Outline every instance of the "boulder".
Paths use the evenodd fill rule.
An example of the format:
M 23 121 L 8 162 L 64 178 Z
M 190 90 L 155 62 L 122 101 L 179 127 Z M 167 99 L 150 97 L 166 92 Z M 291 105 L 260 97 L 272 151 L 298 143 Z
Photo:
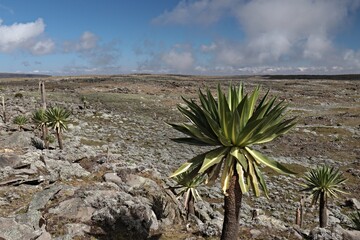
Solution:
M 91 207 L 86 205 L 83 199 L 79 198 L 72 198 L 67 200 L 60 202 L 60 204 L 54 208 L 49 209 L 49 213 L 55 214 L 60 217 L 75 220 L 75 222 L 86 222 L 91 221 L 92 214 L 95 212 L 95 209 Z
M 91 199 L 87 199 L 87 201 L 97 201 L 92 203 L 97 205 L 100 204 L 104 206 L 93 214 L 92 220 L 96 222 L 109 236 L 118 236 L 120 240 L 121 238 L 136 239 L 134 238 L 142 239 L 146 239 L 157 234 L 160 229 L 157 217 L 150 205 L 141 201 L 141 199 L 134 197 L 129 194 L 124 192 L 100 191 L 95 191 Z
M 360 238 L 360 231 L 350 230 L 343 230 L 343 239 L 346 240 L 344 239 L 349 240 L 359 240 Z
M 315 240 L 329 240 L 327 239 L 336 240 L 343 240 L 342 233 L 335 228 L 334 232 L 329 229 L 325 228 L 315 227 L 317 228 L 312 229 L 310 233 L 310 239 Z
M 351 199 L 347 199 L 345 202 L 345 205 L 353 208 L 357 210 L 360 210 L 360 202 L 355 198 L 349 198 Z
M 54 196 L 56 194 L 64 187 L 60 185 L 54 185 L 50 187 L 49 188 L 35 194 L 31 201 L 29 205 L 29 211 L 35 210 L 39 210 L 43 209 L 50 199 L 52 199 Z
M 114 183 L 118 185 L 121 185 L 123 182 L 121 178 L 115 173 L 105 173 L 103 177 L 106 182 L 110 182 Z
M 35 232 L 33 228 L 31 226 L 24 224 L 17 223 L 14 218 L 4 218 L 0 217 L 0 230 L 1 228 L 0 235 L 0 239 L 10 240 L 36 239 L 34 238 L 39 237 L 41 233 L 39 233 Z
M 4 168 L 8 166 L 12 167 L 15 166 L 21 162 L 21 160 L 17 155 L 13 154 L 1 154 L 0 157 L 0 168 Z
M 33 133 L 32 132 L 28 132 L 20 131 L 19 132 L 15 132 L 4 139 L 4 140 L 2 143 L 2 147 L 11 148 L 26 148 L 30 146 L 31 146 L 31 138 L 33 137 Z

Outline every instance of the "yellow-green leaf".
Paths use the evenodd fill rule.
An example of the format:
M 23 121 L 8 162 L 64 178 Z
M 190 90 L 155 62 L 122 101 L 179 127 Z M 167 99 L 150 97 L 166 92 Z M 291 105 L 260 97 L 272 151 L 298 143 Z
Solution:
M 251 162 L 249 162 L 249 170 L 248 175 L 249 173 L 250 177 L 251 184 L 255 193 L 256 198 L 257 197 L 260 196 L 260 192 L 258 184 L 258 180 L 254 170 L 253 163 Z
M 244 180 L 245 180 L 244 172 L 242 167 L 240 163 L 237 162 L 236 165 L 236 167 L 239 179 L 239 183 L 241 190 L 243 194 L 247 192 L 248 190 L 247 186 L 246 185 Z
M 207 153 L 204 159 L 204 161 L 199 171 L 199 173 L 202 173 L 212 166 L 219 163 L 225 156 L 228 151 L 228 148 L 226 147 L 221 147 Z
M 296 174 L 296 173 L 288 169 L 284 166 L 277 162 L 265 156 L 259 152 L 248 147 L 245 147 L 245 150 L 255 159 L 259 162 L 271 168 L 280 173 L 287 174 Z
M 231 155 L 227 155 L 226 160 L 225 158 L 224 166 L 221 179 L 221 184 L 224 195 L 227 196 L 227 190 L 229 187 L 231 178 L 233 175 L 234 174 L 233 170 L 233 158 Z

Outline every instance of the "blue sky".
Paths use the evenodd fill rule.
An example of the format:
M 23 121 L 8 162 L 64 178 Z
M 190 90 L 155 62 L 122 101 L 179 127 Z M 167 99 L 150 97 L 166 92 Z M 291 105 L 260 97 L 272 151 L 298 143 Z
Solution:
M 140 72 L 220 75 L 243 74 L 327 74 L 360 73 L 360 0 L 174 0 L 141 0 L 134 1 L 112 0 L 31 0 L 12 0 L 0 1 L 0 72 L 15 72 L 40 73 L 56 75 L 101 74 L 136 73 Z

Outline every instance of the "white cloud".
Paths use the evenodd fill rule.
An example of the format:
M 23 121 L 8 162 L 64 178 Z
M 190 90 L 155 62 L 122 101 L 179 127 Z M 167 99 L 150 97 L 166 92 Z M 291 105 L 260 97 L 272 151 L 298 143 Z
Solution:
M 267 63 L 280 61 L 282 57 L 290 58 L 299 58 L 303 57 L 309 59 L 322 59 L 325 54 L 332 49 L 331 36 L 345 20 L 348 14 L 349 1 L 323 0 L 319 0 L 315 1 L 311 0 L 253 0 L 241 6 L 234 12 L 239 23 L 243 28 L 246 34 L 247 40 L 246 50 L 247 54 L 247 59 L 254 63 Z
M 80 37 L 78 40 L 72 41 L 65 41 L 64 44 L 64 51 L 67 52 L 72 52 L 76 51 L 80 52 L 84 51 L 88 51 L 97 47 L 99 38 L 93 33 L 88 31 L 85 31 Z
M 26 50 L 31 52 L 35 54 L 44 54 L 48 53 L 53 49 L 54 45 L 51 39 L 39 40 L 39 37 L 44 33 L 45 27 L 44 21 L 40 18 L 33 22 L 23 23 L 15 23 L 11 25 L 3 25 L 2 19 L 0 22 L 0 51 L 7 53 L 20 49 Z
M 44 39 L 46 40 L 41 40 L 36 42 L 31 46 L 29 48 L 30 52 L 35 55 L 43 55 L 51 53 L 54 49 L 55 47 L 55 43 L 50 39 Z
M 249 0 L 226 0 L 222 1 L 210 0 L 201 0 L 187 1 L 183 0 L 173 9 L 165 12 L 153 20 L 153 23 L 162 24 L 176 24 L 193 26 L 197 24 L 209 25 L 217 22 L 224 18 L 232 17 L 239 26 L 233 31 L 242 31 L 245 37 L 238 42 L 230 41 L 225 38 L 216 40 L 210 44 L 201 44 L 196 54 L 192 52 L 193 66 L 186 65 L 186 69 L 205 68 L 193 59 L 207 59 L 206 68 L 216 71 L 243 71 L 250 72 L 249 67 L 259 72 L 286 72 L 290 71 L 301 72 L 307 71 L 312 73 L 322 70 L 331 72 L 348 70 L 359 66 L 360 54 L 354 50 L 341 48 L 334 43 L 335 36 L 341 32 L 343 26 L 349 22 L 360 6 L 360 0 Z M 202 54 L 207 57 L 197 57 Z
M 191 52 L 181 52 L 174 50 L 172 50 L 168 52 L 163 54 L 161 59 L 166 65 L 172 69 L 178 70 L 181 71 L 188 70 L 193 67 L 194 60 L 193 56 Z
M 349 65 L 354 67 L 358 69 L 360 68 L 360 50 L 356 51 L 352 50 L 347 50 L 344 54 L 343 56 L 343 60 Z
M 87 50 L 95 48 L 97 46 L 98 38 L 96 35 L 90 32 L 86 31 L 87 32 L 84 32 L 80 38 L 80 40 L 77 44 L 76 46 L 76 50 L 80 51 L 85 50 Z
M 319 60 L 325 55 L 333 50 L 332 44 L 330 40 L 321 36 L 309 36 L 305 45 L 303 54 L 304 58 L 307 58 Z
M 116 64 L 119 56 L 119 50 L 117 47 L 119 43 L 118 41 L 113 41 L 106 43 L 100 43 L 99 37 L 95 34 L 86 30 L 77 40 L 71 41 L 65 41 L 63 45 L 63 51 L 66 53 L 76 52 L 81 58 L 83 58 L 93 65 L 100 66 L 110 66 Z

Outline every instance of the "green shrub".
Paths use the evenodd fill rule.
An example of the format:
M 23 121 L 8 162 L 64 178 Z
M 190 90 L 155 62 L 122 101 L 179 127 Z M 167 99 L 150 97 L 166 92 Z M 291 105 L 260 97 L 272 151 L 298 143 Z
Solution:
M 17 98 L 23 98 L 23 94 L 19 92 L 15 94 L 14 97 Z
M 20 131 L 22 128 L 28 121 L 27 117 L 23 115 L 18 115 L 20 116 L 16 116 L 13 120 L 13 123 L 17 125 L 18 125 Z
M 21 126 L 25 125 L 28 121 L 27 117 L 23 115 L 18 115 L 20 116 L 16 116 L 13 121 L 13 123 L 18 125 Z
M 351 214 L 350 218 L 352 222 L 352 227 L 356 230 L 360 231 L 360 211 L 356 211 L 358 212 Z

